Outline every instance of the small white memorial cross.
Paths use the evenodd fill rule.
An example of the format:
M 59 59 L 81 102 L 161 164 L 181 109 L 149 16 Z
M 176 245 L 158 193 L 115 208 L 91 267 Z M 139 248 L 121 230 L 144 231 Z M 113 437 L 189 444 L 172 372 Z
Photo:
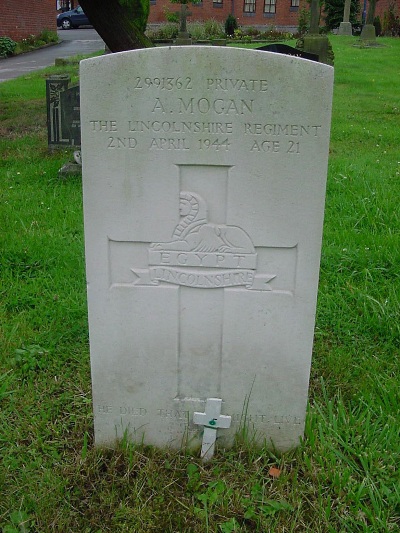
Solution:
M 231 416 L 221 415 L 221 411 L 222 399 L 214 398 L 208 398 L 206 402 L 205 413 L 194 412 L 193 419 L 194 424 L 203 425 L 204 429 L 201 452 L 201 458 L 205 461 L 211 459 L 214 453 L 215 444 L 217 432 L 218 429 L 226 429 L 230 427 L 231 423 Z

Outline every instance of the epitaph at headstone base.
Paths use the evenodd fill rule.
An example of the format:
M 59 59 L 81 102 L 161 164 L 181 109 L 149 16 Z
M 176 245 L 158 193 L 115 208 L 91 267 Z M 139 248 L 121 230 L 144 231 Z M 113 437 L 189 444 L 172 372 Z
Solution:
M 136 442 L 161 446 L 201 446 L 203 429 L 193 421 L 194 413 L 207 413 L 206 399 L 221 399 L 221 412 L 231 417 L 230 427 L 218 429 L 217 439 L 224 447 L 233 444 L 236 432 L 245 426 L 250 437 L 283 451 L 297 445 L 304 429 L 313 336 L 323 218 L 333 76 L 332 67 L 294 57 L 254 50 L 196 46 L 147 49 L 81 61 L 81 103 L 85 236 L 95 433 L 96 445 L 112 445 L 125 435 Z

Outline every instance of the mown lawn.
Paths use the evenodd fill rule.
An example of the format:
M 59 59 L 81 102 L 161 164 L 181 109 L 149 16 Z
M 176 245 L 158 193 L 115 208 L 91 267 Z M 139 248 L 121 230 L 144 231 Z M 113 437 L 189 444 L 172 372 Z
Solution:
M 356 38 L 332 36 L 335 57 L 335 88 L 326 211 L 309 409 L 305 439 L 298 449 L 281 457 L 239 441 L 233 451 L 220 451 L 212 462 L 204 466 L 196 456 L 121 443 L 117 450 L 94 450 L 84 268 L 81 178 L 58 179 L 58 170 L 69 157 L 64 151 L 48 154 L 45 109 L 45 76 L 53 72 L 77 74 L 73 67 L 53 68 L 0 84 L 1 297 L 0 302 L 0 486 L 0 527 L 4 533 L 29 532 L 186 532 L 394 532 L 400 530 L 400 434 L 399 362 L 400 304 L 400 39 L 381 38 L 379 48 L 355 48 Z M 279 479 L 268 474 L 272 465 L 281 470 Z

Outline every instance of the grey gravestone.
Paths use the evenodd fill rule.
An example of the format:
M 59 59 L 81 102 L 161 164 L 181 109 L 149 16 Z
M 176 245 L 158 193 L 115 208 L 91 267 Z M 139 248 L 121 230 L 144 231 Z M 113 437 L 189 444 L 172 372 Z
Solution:
M 362 41 L 366 41 L 375 42 L 376 40 L 376 30 L 374 25 L 372 24 L 365 24 L 362 29 L 360 37 Z
M 376 42 L 376 31 L 375 27 L 373 23 L 374 22 L 376 3 L 377 0 L 370 0 L 368 7 L 368 11 L 367 15 L 366 24 L 363 26 L 360 37 L 362 41 L 368 41 L 372 43 Z
M 345 2 L 343 20 L 340 24 L 338 32 L 338 35 L 352 35 L 352 26 L 350 22 L 350 8 L 351 0 L 345 0 Z
M 63 146 L 68 146 L 79 147 L 81 143 L 80 120 L 80 91 L 78 85 L 70 87 L 70 77 L 66 75 L 50 77 L 46 81 L 47 122 L 48 132 L 48 144 L 49 148 L 53 148 Z
M 249 437 L 283 451 L 297 445 L 304 431 L 315 314 L 327 168 L 333 75 L 333 67 L 282 54 L 223 47 L 164 47 L 120 53 L 81 61 L 82 152 L 90 343 L 96 445 L 112 445 L 125 435 L 136 442 L 177 448 L 202 445 L 205 460 L 217 437 L 222 445 L 231 446 L 238 431 L 245 426 Z

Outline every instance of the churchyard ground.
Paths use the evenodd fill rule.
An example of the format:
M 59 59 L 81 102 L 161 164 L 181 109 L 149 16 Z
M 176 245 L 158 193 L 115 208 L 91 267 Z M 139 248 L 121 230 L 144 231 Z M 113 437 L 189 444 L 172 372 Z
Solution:
M 52 73 L 77 74 L 74 66 L 47 69 L 0 85 L 1 266 L 0 433 L 0 526 L 4 532 L 201 532 L 394 532 L 400 529 L 399 439 L 400 413 L 398 364 L 400 328 L 400 219 L 398 201 L 400 190 L 399 122 L 400 116 L 399 64 L 400 40 L 381 38 L 382 48 L 353 47 L 356 38 L 332 36 L 335 57 L 335 84 L 327 197 L 309 407 L 305 438 L 298 449 L 282 456 L 255 448 L 245 433 L 238 433 L 236 447 L 229 451 L 219 450 L 213 461 L 203 466 L 197 455 L 184 450 L 179 454 L 121 442 L 117 450 L 94 450 L 85 288 L 81 178 L 58 179 L 57 171 L 70 156 L 64 151 L 48 154 L 45 101 L 45 77 Z

